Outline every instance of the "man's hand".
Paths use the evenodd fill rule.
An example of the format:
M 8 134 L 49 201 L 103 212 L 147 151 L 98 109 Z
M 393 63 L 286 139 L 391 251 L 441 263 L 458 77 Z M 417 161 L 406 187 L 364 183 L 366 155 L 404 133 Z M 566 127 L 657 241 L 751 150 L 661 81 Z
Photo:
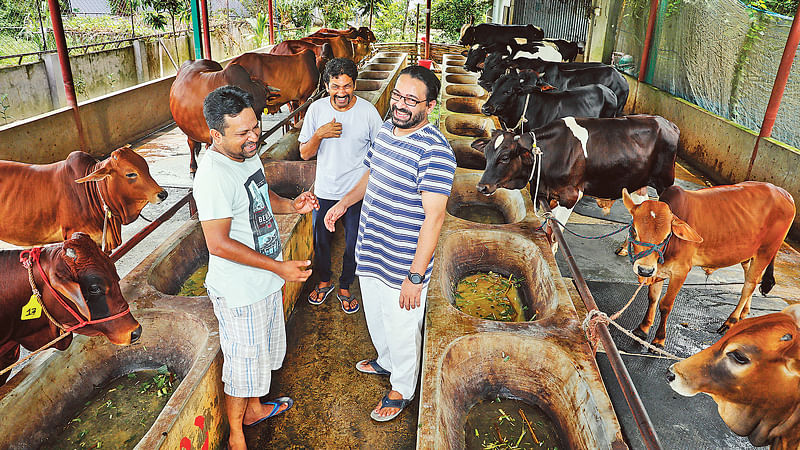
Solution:
M 307 191 L 302 193 L 293 200 L 292 205 L 295 211 L 299 214 L 304 214 L 313 210 L 319 210 L 319 203 L 317 197 L 312 193 Z
M 399 302 L 401 309 L 411 310 L 421 306 L 421 292 L 424 284 L 415 284 L 406 278 L 402 283 Z
M 289 261 L 280 261 L 277 266 L 274 272 L 286 281 L 297 281 L 302 282 L 308 279 L 312 273 L 312 269 L 304 269 L 311 264 L 311 260 L 296 261 L 298 260 L 291 260 Z
M 338 219 L 344 215 L 347 209 L 340 200 L 330 208 L 327 212 L 324 218 L 324 224 L 326 229 L 331 232 L 335 232 L 335 224 Z
M 335 118 L 332 121 L 321 126 L 315 133 L 320 139 L 333 138 L 337 138 L 341 136 L 342 130 L 342 124 L 337 122 Z

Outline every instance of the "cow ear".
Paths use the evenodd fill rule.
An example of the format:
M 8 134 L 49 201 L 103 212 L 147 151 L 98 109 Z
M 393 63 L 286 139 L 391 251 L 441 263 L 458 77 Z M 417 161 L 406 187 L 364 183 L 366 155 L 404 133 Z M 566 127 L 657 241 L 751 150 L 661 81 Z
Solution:
M 81 315 L 88 320 L 90 319 L 90 309 L 82 293 L 80 285 L 72 279 L 72 274 L 60 264 L 64 264 L 68 267 L 72 267 L 73 261 L 68 255 L 62 255 L 60 263 L 55 265 L 54 269 L 49 270 L 49 274 L 50 282 L 54 289 L 74 304 Z M 60 265 L 62 270 L 58 270 Z
M 633 215 L 633 210 L 635 209 L 636 205 L 635 203 L 630 196 L 626 188 L 623 187 L 622 192 L 622 197 L 624 206 L 625 206 L 631 215 Z
M 796 324 L 800 329 L 800 304 L 795 304 L 785 308 L 782 312 L 791 316 Z M 800 338 L 800 336 L 796 337 Z
M 530 152 L 532 149 L 533 141 L 532 136 L 528 133 L 524 133 L 518 136 L 518 142 L 519 144 L 525 151 Z
M 490 138 L 480 138 L 475 140 L 471 143 L 471 147 L 476 150 L 482 152 L 484 152 L 486 145 L 490 142 Z
M 76 183 L 84 183 L 90 181 L 99 181 L 108 177 L 112 175 L 112 170 L 109 166 L 109 164 L 104 164 L 98 169 L 86 176 L 75 180 Z
M 698 243 L 702 243 L 703 239 L 689 224 L 677 217 L 673 215 L 672 224 L 672 232 L 679 238 L 683 240 Z

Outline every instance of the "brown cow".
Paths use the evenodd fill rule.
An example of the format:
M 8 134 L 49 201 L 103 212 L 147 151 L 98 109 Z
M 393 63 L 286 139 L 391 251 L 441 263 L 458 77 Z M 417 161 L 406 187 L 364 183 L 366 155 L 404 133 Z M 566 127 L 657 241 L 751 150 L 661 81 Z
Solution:
M 670 279 L 666 293 L 660 302 L 661 321 L 653 341 L 654 345 L 663 347 L 667 320 L 677 295 L 692 267 L 700 266 L 709 274 L 719 268 L 741 264 L 745 271 L 745 280 L 738 305 L 717 332 L 722 332 L 748 315 L 752 293 L 761 280 L 761 292 L 766 295 L 775 284 L 773 273 L 774 259 L 792 223 L 796 211 L 792 196 L 783 189 L 768 183 L 750 181 L 728 186 L 719 186 L 693 191 L 686 191 L 677 186 L 668 187 L 660 196 L 660 201 L 647 200 L 636 206 L 627 191 L 623 189 L 623 202 L 633 217 L 628 253 L 640 282 L 649 284 L 649 307 L 641 323 L 633 333 L 645 340 L 654 321 L 656 306 L 665 280 Z
M 87 153 L 77 151 L 70 153 L 66 160 L 46 165 L 34 165 L 9 161 L 0 161 L 0 230 L 0 240 L 22 246 L 38 245 L 62 241 L 77 231 L 87 233 L 99 245 L 104 245 L 107 252 L 121 244 L 121 226 L 133 223 L 148 202 L 156 204 L 167 198 L 167 192 L 154 181 L 150 174 L 146 161 L 131 149 L 124 147 L 113 151 L 109 158 L 99 162 Z M 103 244 L 104 208 L 106 204 L 110 213 L 107 223 L 107 238 Z
M 352 32 L 348 31 L 335 33 L 325 32 L 319 30 L 309 36 L 310 38 L 323 37 L 331 37 L 340 36 L 346 38 L 351 42 L 353 49 L 353 56 L 352 60 L 358 64 L 364 57 L 370 53 L 371 42 L 375 42 L 375 40 L 370 41 L 368 37 L 364 37 L 357 31 Z M 361 27 L 369 30 L 366 27 Z
M 105 335 L 113 344 L 128 345 L 140 338 L 142 328 L 130 313 L 128 304 L 120 291 L 118 274 L 109 257 L 103 253 L 87 234 L 76 233 L 62 243 L 29 250 L 0 250 L 0 346 L 0 369 L 8 367 L 18 359 L 20 345 L 30 350 L 36 350 L 61 334 L 62 330 L 69 330 L 83 322 L 91 322 L 74 328 L 74 332 L 89 336 Z M 62 351 L 71 344 L 72 335 L 56 343 L 54 347 Z M 42 303 L 31 300 L 33 290 L 29 278 L 31 273 Z M 0 385 L 4 384 L 8 376 L 7 372 L 0 377 Z M 30 271 L 21 262 L 30 262 Z
M 670 367 L 667 376 L 671 389 L 684 396 L 693 396 L 700 392 L 709 394 L 717 404 L 720 416 L 733 432 L 741 436 L 746 436 L 754 446 L 770 445 L 771 449 L 800 449 L 800 305 L 796 304 L 785 308 L 782 312 L 746 319 L 734 325 L 724 337 L 710 347 Z
M 321 45 L 328 42 L 331 46 L 335 58 L 345 58 L 355 61 L 353 43 L 348 39 L 342 36 L 310 36 L 299 39 L 303 41 L 312 43 L 316 45 Z
M 290 108 L 293 110 L 305 103 L 318 87 L 320 82 L 320 73 L 316 65 L 316 59 L 313 51 L 305 50 L 300 53 L 289 55 L 282 55 L 255 53 L 245 53 L 233 59 L 228 66 L 237 65 L 244 67 L 254 80 L 259 80 L 262 84 L 276 87 L 279 91 L 277 100 L 271 101 L 267 108 L 270 113 L 276 113 L 283 104 L 290 103 Z
M 375 36 L 371 29 L 363 26 L 358 29 L 352 26 L 347 29 L 320 28 L 320 29 L 311 34 L 311 36 L 322 34 L 342 35 L 351 39 L 357 38 L 361 38 L 371 43 L 373 43 L 377 41 Z
M 314 44 L 310 42 L 299 40 L 286 40 L 276 45 L 270 50 L 269 54 L 286 55 L 291 55 L 296 54 L 308 49 L 314 52 L 316 57 L 316 63 L 320 74 L 324 73 L 327 62 L 334 58 L 332 48 L 330 44 L 326 42 L 321 45 Z M 321 77 L 319 87 L 323 89 Z
M 170 110 L 177 125 L 187 136 L 188 144 L 190 148 L 190 170 L 192 174 L 197 170 L 196 156 L 200 151 L 201 143 L 212 144 L 210 132 L 202 112 L 204 99 L 211 92 L 220 86 L 231 85 L 238 86 L 252 95 L 254 99 L 254 108 L 256 115 L 259 120 L 262 112 L 267 106 L 268 100 L 272 98 L 269 92 L 269 88 L 257 81 L 251 80 L 251 75 L 241 66 L 228 66 L 224 70 L 220 64 L 211 60 L 203 59 L 184 62 L 178 72 L 170 90 Z

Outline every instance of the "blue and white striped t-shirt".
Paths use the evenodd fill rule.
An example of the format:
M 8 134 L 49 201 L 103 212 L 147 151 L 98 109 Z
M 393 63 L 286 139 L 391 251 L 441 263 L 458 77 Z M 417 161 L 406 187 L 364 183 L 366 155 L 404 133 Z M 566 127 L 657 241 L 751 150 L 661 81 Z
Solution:
M 425 216 L 422 204 L 421 191 L 450 195 L 456 166 L 455 156 L 446 139 L 437 128 L 429 124 L 409 135 L 400 137 L 392 135 L 394 127 L 391 121 L 385 121 L 363 163 L 370 169 L 369 180 L 362 206 L 356 250 L 357 275 L 375 277 L 390 286 L 399 289 L 407 275 L 415 255 L 420 229 Z M 427 284 L 433 265 L 433 256 L 424 274 L 424 283 Z

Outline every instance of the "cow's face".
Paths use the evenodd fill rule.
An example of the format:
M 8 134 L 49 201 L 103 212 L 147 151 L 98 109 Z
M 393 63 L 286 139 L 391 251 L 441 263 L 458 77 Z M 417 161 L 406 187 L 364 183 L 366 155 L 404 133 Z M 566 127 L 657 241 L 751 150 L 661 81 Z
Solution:
M 474 44 L 470 49 L 464 56 L 466 56 L 466 60 L 463 67 L 467 70 L 474 72 L 485 69 L 485 59 L 487 55 L 487 50 L 479 44 Z
M 781 312 L 745 319 L 731 327 L 725 336 L 710 347 L 670 367 L 667 376 L 671 388 L 681 395 L 690 396 L 703 392 L 711 396 L 718 405 L 718 412 L 727 425 L 737 434 L 748 437 L 755 446 L 767 445 L 776 436 L 790 431 L 793 427 L 787 419 L 800 408 L 800 305 L 792 305 Z
M 128 309 L 128 304 L 120 290 L 118 273 L 110 259 L 86 233 L 74 233 L 72 237 L 64 242 L 49 262 L 43 262 L 43 266 L 53 287 L 68 300 L 72 309 L 85 319 L 96 320 L 115 315 Z M 104 335 L 113 343 L 119 345 L 129 345 L 141 336 L 141 327 L 129 312 L 118 318 L 78 328 L 74 332 L 90 336 Z M 42 289 L 47 308 L 64 325 L 75 325 L 76 319 L 60 305 L 47 289 Z
M 473 148 L 484 153 L 486 160 L 486 168 L 477 186 L 479 192 L 485 195 L 492 195 L 497 188 L 516 189 L 523 189 L 528 182 L 533 166 L 533 160 L 531 151 L 532 140 L 529 134 L 515 137 L 514 133 L 500 130 L 493 130 L 491 138 L 483 138 L 475 140 L 472 144 Z
M 485 59 L 485 66 L 479 80 L 478 84 L 488 91 L 492 91 L 494 82 L 507 70 L 508 64 L 507 55 L 501 52 L 492 52 L 487 55 Z
M 503 113 L 510 109 L 512 103 L 524 95 L 531 92 L 533 88 L 537 78 L 535 74 L 530 72 L 522 72 L 518 73 L 514 72 L 503 75 L 494 84 L 491 95 L 483 105 L 481 110 L 484 115 L 503 115 Z
M 633 218 L 631 236 L 637 243 L 632 240 L 629 241 L 632 249 L 629 253 L 633 259 L 633 271 L 638 277 L 640 283 L 651 284 L 658 271 L 659 264 L 663 263 L 664 253 L 668 244 L 664 244 L 668 237 L 680 239 L 690 242 L 699 243 L 703 241 L 702 237 L 684 221 L 674 215 L 667 204 L 659 201 L 646 200 L 637 206 L 624 187 L 622 193 L 623 202 Z M 642 256 L 637 255 L 650 250 L 649 254 Z
M 367 40 L 369 43 L 373 43 L 377 41 L 376 37 L 370 28 L 363 26 L 358 29 L 358 35 L 363 38 Z
M 112 210 L 119 213 L 124 224 L 128 224 L 134 221 L 147 203 L 159 203 L 168 197 L 167 191 L 157 184 L 150 174 L 147 162 L 139 155 L 129 147 L 124 147 L 114 151 L 109 158 L 97 164 L 96 169 L 85 177 L 74 180 L 78 183 L 105 180 L 106 186 L 103 192 L 103 199 Z

